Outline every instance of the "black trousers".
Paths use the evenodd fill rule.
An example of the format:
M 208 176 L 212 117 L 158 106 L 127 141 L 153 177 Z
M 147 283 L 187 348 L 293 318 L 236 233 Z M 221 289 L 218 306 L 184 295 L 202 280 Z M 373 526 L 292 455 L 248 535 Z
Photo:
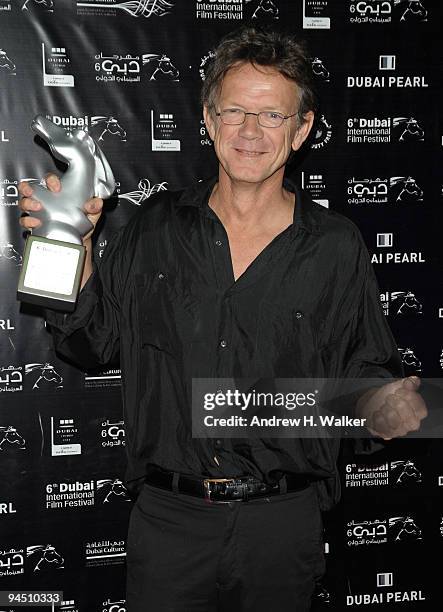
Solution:
M 222 504 L 211 504 L 205 500 L 144 485 L 130 518 L 127 548 L 127 612 L 271 612 L 308 612 L 315 582 L 324 572 L 321 516 L 315 491 L 312 486 L 300 491 L 268 498 Z

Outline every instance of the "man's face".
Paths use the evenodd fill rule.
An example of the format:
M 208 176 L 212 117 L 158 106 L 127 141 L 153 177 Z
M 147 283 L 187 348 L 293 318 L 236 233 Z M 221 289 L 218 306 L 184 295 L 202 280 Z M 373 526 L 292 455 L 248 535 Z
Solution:
M 306 120 L 299 129 L 297 116 L 287 118 L 279 128 L 260 127 L 256 115 L 247 115 L 244 123 L 240 125 L 226 125 L 205 106 L 204 115 L 209 135 L 214 143 L 215 150 L 221 166 L 221 172 L 225 172 L 231 180 L 252 183 L 260 183 L 279 173 L 283 177 L 284 167 L 291 150 L 298 150 L 308 135 L 312 125 L 313 113 L 309 111 L 305 116 Z M 221 90 L 215 111 L 219 112 L 226 109 L 240 109 L 247 112 L 274 111 L 286 116 L 297 112 L 299 97 L 296 84 L 283 76 L 275 69 L 261 66 L 256 69 L 251 63 L 244 63 L 229 69 L 223 80 Z

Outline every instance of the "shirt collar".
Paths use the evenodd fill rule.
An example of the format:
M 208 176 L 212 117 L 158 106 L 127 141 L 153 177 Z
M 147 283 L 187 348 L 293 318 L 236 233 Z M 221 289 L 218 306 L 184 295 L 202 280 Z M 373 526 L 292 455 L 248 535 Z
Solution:
M 283 182 L 285 189 L 294 193 L 296 198 L 295 215 L 294 223 L 291 227 L 296 233 L 298 229 L 302 229 L 313 234 L 322 234 L 321 223 L 321 214 L 319 209 L 321 206 L 313 202 L 310 196 L 289 179 L 285 178 Z M 202 180 L 195 183 L 185 189 L 175 203 L 176 207 L 192 206 L 201 208 L 207 206 L 212 189 L 217 181 L 217 177 L 211 177 L 210 179 Z

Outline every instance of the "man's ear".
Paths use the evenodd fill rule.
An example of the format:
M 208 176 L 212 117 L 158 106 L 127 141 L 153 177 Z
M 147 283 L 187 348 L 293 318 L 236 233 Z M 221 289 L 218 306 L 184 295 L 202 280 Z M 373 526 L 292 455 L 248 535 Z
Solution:
M 293 150 L 296 151 L 299 149 L 308 136 L 311 130 L 313 123 L 314 119 L 314 115 L 313 111 L 309 111 L 303 116 L 304 120 L 301 126 L 297 130 L 294 135 L 291 145 Z
M 204 104 L 203 111 L 203 116 L 207 131 L 212 141 L 213 139 L 214 141 L 215 133 L 215 116 L 211 110 L 205 105 Z

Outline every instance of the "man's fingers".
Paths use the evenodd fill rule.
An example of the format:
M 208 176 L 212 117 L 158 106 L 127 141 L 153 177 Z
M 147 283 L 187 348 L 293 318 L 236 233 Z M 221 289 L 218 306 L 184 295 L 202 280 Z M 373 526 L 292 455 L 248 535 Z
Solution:
M 34 217 L 28 216 L 24 216 L 19 219 L 20 226 L 21 225 L 24 229 L 28 230 L 36 228 L 40 226 L 41 224 L 40 220 Z
M 22 198 L 19 203 L 19 207 L 23 212 L 27 212 L 38 211 L 42 209 L 42 206 L 40 202 L 32 198 Z
M 101 213 L 103 206 L 103 200 L 100 198 L 92 198 L 86 202 L 84 206 L 84 209 L 87 214 L 97 214 Z
M 50 191 L 55 192 L 59 192 L 61 189 L 61 185 L 60 180 L 58 176 L 52 173 L 48 173 L 45 177 L 46 186 L 47 186 Z
M 418 394 L 416 394 L 416 396 L 411 403 L 411 404 L 416 415 L 418 419 L 422 420 L 428 416 L 428 412 L 426 404 L 423 398 Z
M 31 197 L 33 193 L 33 190 L 30 184 L 26 181 L 21 181 L 18 185 L 18 190 L 20 194 L 24 197 Z
M 402 387 L 408 390 L 416 390 L 420 386 L 421 382 L 420 378 L 416 376 L 411 376 L 405 379 L 404 379 L 402 383 Z

